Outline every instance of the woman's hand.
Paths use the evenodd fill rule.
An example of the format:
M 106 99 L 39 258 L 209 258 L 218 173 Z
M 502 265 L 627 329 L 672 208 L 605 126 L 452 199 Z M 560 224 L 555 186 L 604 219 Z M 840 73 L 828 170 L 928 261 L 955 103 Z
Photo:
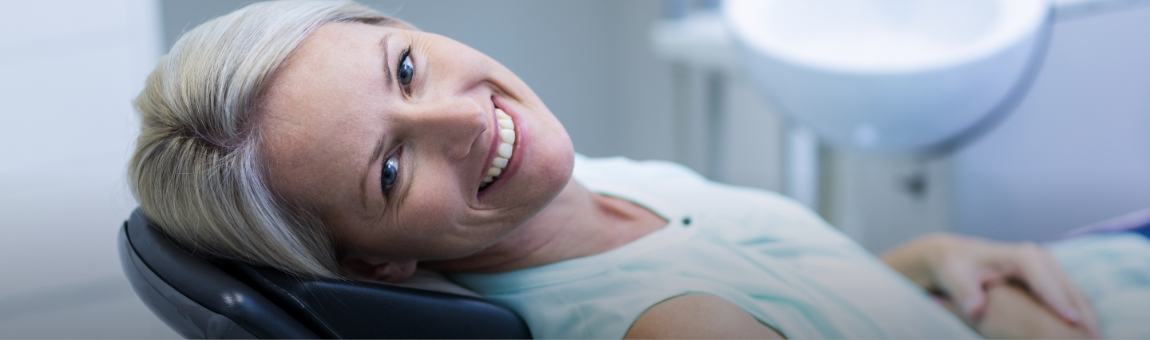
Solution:
M 950 234 L 935 234 L 918 239 L 882 255 L 884 261 L 922 287 L 932 292 L 943 294 L 960 309 L 962 317 L 971 325 L 979 324 L 988 305 L 987 288 L 997 284 L 1016 283 L 1027 289 L 1040 303 L 1068 324 L 1083 328 L 1096 337 L 1098 333 L 1096 317 L 1083 296 L 1069 280 L 1050 254 L 1044 249 L 1032 243 L 1008 244 Z
M 1099 334 L 1080 326 L 1068 324 L 1052 312 L 1040 302 L 1036 300 L 1034 295 L 1015 284 L 1010 283 L 988 286 L 986 307 L 979 322 L 972 325 L 979 333 L 988 338 L 1011 339 L 1074 339 L 1099 338 Z

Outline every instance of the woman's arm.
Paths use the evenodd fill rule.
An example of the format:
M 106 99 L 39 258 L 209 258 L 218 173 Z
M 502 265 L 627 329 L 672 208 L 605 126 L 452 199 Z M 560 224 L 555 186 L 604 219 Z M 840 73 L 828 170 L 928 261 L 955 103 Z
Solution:
M 782 335 L 759 321 L 735 305 L 714 295 L 696 294 L 675 297 L 659 303 L 644 312 L 634 323 L 628 331 L 625 337 L 630 339 L 649 338 L 675 338 L 679 339 L 698 338 L 783 339 Z

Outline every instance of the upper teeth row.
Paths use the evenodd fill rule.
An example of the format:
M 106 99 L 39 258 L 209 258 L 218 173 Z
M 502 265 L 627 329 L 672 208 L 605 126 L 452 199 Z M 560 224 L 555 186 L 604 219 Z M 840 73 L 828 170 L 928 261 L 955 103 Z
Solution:
M 493 160 L 491 166 L 487 169 L 486 176 L 483 180 L 484 185 L 492 182 L 500 176 L 503 170 L 507 165 L 509 160 L 513 154 L 516 135 L 515 134 L 515 126 L 513 120 L 502 109 L 496 108 L 495 110 L 499 127 L 500 144 L 498 146 L 498 154 Z

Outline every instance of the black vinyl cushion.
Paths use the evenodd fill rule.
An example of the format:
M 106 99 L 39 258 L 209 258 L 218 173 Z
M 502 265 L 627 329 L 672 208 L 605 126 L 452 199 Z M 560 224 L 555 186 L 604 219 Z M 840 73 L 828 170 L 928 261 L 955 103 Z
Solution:
M 137 209 L 125 224 L 120 236 L 121 262 L 133 288 L 149 308 L 181 335 L 190 338 L 232 338 L 239 337 L 286 338 L 530 338 L 530 333 L 523 321 L 511 310 L 478 298 L 381 284 L 294 276 L 274 269 L 232 261 L 202 257 L 179 246 L 165 236 Z

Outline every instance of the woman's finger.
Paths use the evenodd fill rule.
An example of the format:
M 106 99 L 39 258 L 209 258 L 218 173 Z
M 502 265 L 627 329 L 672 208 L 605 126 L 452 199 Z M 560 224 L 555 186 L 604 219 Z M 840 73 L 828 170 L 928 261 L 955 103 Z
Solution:
M 1094 338 L 1102 338 L 1103 336 L 1099 320 L 1097 315 L 1093 308 L 1086 299 L 1079 294 L 1077 298 L 1077 304 L 1083 315 L 1084 325 L 1086 328 Z
M 1045 304 L 1051 308 L 1061 317 L 1065 320 L 1075 324 L 1082 324 L 1082 316 L 1072 301 L 1071 292 L 1067 289 L 1066 280 L 1060 269 L 1051 268 L 1045 258 L 1044 250 L 1035 244 L 1026 244 L 1018 247 L 1017 262 L 1024 281 L 1031 290 Z
M 1074 289 L 1075 293 L 1074 301 L 1078 308 L 1081 312 L 1083 321 L 1083 326 L 1096 338 L 1102 338 L 1101 326 L 1096 313 L 1086 298 L 1076 289 Z
M 1101 331 L 1097 317 L 1092 307 L 1081 290 L 1071 281 L 1052 254 L 1048 251 L 1043 251 L 1044 259 L 1048 267 L 1052 268 L 1058 273 L 1061 278 L 1060 282 L 1064 285 L 1063 289 L 1069 293 L 1071 302 L 1079 312 L 1082 320 L 1081 325 L 1089 333 L 1095 338 L 1101 337 Z
M 968 322 L 977 322 L 978 316 L 985 305 L 985 293 L 982 285 L 983 279 L 979 269 L 972 262 L 953 259 L 946 259 L 947 263 L 937 267 L 936 277 L 939 285 L 953 303 L 957 305 Z

